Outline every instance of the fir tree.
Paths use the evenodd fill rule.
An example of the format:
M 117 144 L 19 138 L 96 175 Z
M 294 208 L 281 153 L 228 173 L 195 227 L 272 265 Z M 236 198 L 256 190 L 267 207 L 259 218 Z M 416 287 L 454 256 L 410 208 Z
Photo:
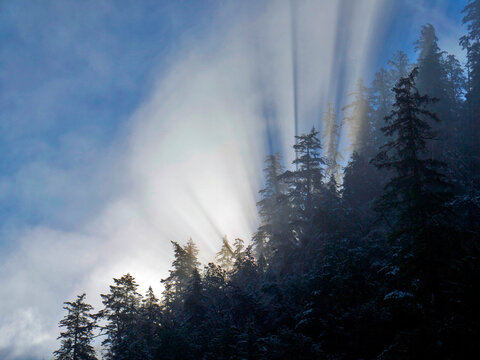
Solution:
M 159 332 L 161 328 L 161 311 L 159 299 L 155 295 L 151 285 L 142 300 L 141 304 L 139 321 L 140 323 L 140 333 L 141 345 L 140 347 L 143 359 L 150 360 L 155 359 L 158 352 L 159 342 Z
M 455 105 L 455 109 L 458 111 L 461 107 L 465 93 L 467 82 L 463 69 L 459 61 L 455 56 L 451 54 L 447 54 L 443 62 L 447 83 L 446 93 L 448 99 L 450 103 Z
M 216 263 L 223 269 L 227 271 L 229 271 L 232 267 L 234 263 L 234 252 L 226 236 L 225 235 L 222 239 L 222 244 L 221 248 L 218 253 L 217 251 L 216 258 Z
M 464 141 L 463 134 L 463 130 L 465 126 L 463 106 L 466 84 L 466 79 L 461 65 L 454 55 L 447 54 L 443 60 L 443 64 L 445 75 L 445 83 L 446 87 L 445 91 L 446 101 L 449 105 L 449 109 L 448 115 L 450 119 L 450 123 L 448 127 L 445 127 L 444 131 L 446 131 L 450 134 L 447 140 L 449 140 L 447 144 L 449 150 L 460 147 Z
M 67 315 L 60 321 L 59 326 L 65 329 L 57 339 L 61 339 L 61 347 L 53 353 L 56 360 L 96 360 L 95 350 L 91 344 L 94 337 L 93 331 L 96 327 L 96 316 L 90 312 L 94 309 L 92 306 L 84 302 L 86 294 L 78 295 L 76 301 L 72 302 L 65 302 L 64 309 L 67 310 Z
M 356 219 L 357 225 L 365 225 L 364 221 L 369 217 L 372 203 L 377 196 L 381 187 L 381 180 L 374 172 L 375 168 L 371 165 L 366 157 L 354 151 L 352 155 L 350 161 L 344 169 L 344 174 L 342 190 L 342 200 L 346 210 L 349 215 Z
M 353 102 L 341 109 L 348 112 L 345 118 L 345 123 L 348 124 L 349 132 L 349 137 L 351 144 L 351 149 L 363 155 L 370 156 L 372 145 L 372 140 L 371 125 L 373 109 L 372 109 L 369 97 L 369 90 L 364 84 L 363 80 L 359 79 L 356 85 L 356 90 L 349 95 L 354 97 Z
M 102 328 L 103 333 L 108 337 L 101 343 L 107 348 L 106 357 L 108 359 L 123 360 L 142 359 L 141 343 L 139 327 L 141 299 L 141 295 L 137 291 L 138 286 L 134 278 L 129 273 L 118 279 L 113 278 L 115 285 L 110 285 L 110 293 L 101 295 L 104 308 L 99 315 L 106 320 L 106 324 Z
M 410 61 L 407 54 L 400 50 L 395 52 L 392 57 L 388 62 L 390 69 L 389 71 L 391 79 L 392 87 L 398 80 L 407 76 L 411 70 Z
M 427 95 L 420 95 L 415 86 L 415 78 L 419 70 L 415 68 L 409 76 L 400 80 L 394 89 L 396 100 L 391 113 L 386 117 L 387 125 L 383 128 L 384 134 L 392 139 L 382 147 L 382 149 L 373 161 L 378 168 L 392 170 L 394 174 L 385 187 L 384 193 L 377 203 L 377 210 L 394 220 L 392 238 L 399 250 L 398 258 L 403 278 L 401 282 L 405 288 L 399 289 L 419 296 L 422 306 L 428 307 L 434 303 L 438 293 L 439 280 L 438 276 L 441 251 L 444 247 L 445 220 L 441 221 L 449 196 L 450 187 L 441 171 L 443 164 L 426 156 L 428 142 L 434 139 L 429 121 L 438 121 L 437 115 L 428 110 L 429 105 L 436 101 Z
M 261 198 L 257 205 L 261 221 L 261 223 L 253 239 L 257 257 L 263 261 L 269 261 L 275 253 L 277 248 L 281 248 L 290 241 L 289 222 L 289 218 L 290 214 L 286 183 L 280 178 L 284 170 L 280 160 L 280 155 L 277 153 L 267 157 L 265 161 L 266 165 L 264 169 L 265 179 L 265 187 L 259 191 Z
M 438 39 L 436 35 L 435 29 L 430 23 L 422 27 L 420 38 L 416 42 L 416 50 L 418 53 L 418 74 L 416 82 L 421 93 L 425 93 L 439 101 L 429 103 L 429 110 L 435 113 L 441 113 L 443 116 L 442 123 L 430 124 L 437 133 L 437 140 L 429 143 L 429 148 L 434 159 L 443 159 L 447 142 L 447 136 L 450 135 L 448 130 L 453 127 L 450 109 L 454 105 L 449 103 L 447 93 L 447 77 L 444 66 L 444 57 L 445 53 L 441 51 L 438 45 Z
M 282 175 L 290 184 L 289 198 L 300 221 L 305 221 L 313 216 L 315 206 L 322 190 L 322 186 L 324 175 L 323 165 L 325 165 L 325 161 L 321 154 L 322 147 L 318 136 L 318 132 L 313 126 L 311 132 L 304 135 L 296 136 L 297 142 L 294 148 L 297 154 L 297 158 L 292 162 L 297 166 L 297 170 L 292 173 L 288 171 Z
M 339 180 L 341 167 L 338 162 L 342 159 L 342 155 L 338 150 L 340 134 L 342 123 L 338 124 L 336 115 L 332 104 L 328 102 L 327 109 L 324 115 L 323 120 L 322 138 L 324 145 L 324 154 L 326 165 L 325 177 L 328 179 L 334 178 L 337 183 Z
M 161 280 L 165 287 L 165 289 L 163 293 L 166 310 L 170 312 L 175 318 L 175 314 L 181 312 L 185 298 L 184 296 L 193 276 L 198 269 L 199 263 L 197 259 L 198 250 L 191 238 L 184 247 L 172 241 L 174 248 L 174 259 L 172 263 L 173 268 L 170 272 L 169 276 L 165 279 Z
M 203 318 L 205 311 L 203 307 L 203 297 L 202 280 L 199 272 L 197 268 L 195 268 L 190 278 L 187 288 L 185 292 L 184 312 L 186 321 L 190 327 L 198 327 L 200 322 Z
M 391 90 L 393 86 L 393 82 L 391 73 L 382 67 L 375 75 L 371 87 L 372 101 L 374 108 L 372 113 L 373 141 L 375 150 L 378 150 L 384 143 L 386 139 L 381 130 L 384 124 L 384 119 L 390 111 L 393 103 L 393 96 Z
M 323 235 L 338 235 L 342 227 L 344 220 L 344 213 L 340 197 L 340 187 L 335 176 L 332 174 L 327 182 L 325 183 L 323 192 L 317 212 L 313 221 L 316 225 L 318 232 L 322 232 Z M 318 244 L 312 244 L 314 249 Z
M 234 255 L 235 261 L 237 261 L 243 257 L 245 253 L 245 244 L 244 240 L 240 238 L 236 238 L 234 241 L 233 247 L 234 251 Z

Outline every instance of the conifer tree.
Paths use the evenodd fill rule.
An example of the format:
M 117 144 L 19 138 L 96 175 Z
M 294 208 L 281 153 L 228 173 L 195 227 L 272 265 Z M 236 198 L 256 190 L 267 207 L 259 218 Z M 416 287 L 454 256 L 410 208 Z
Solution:
M 319 208 L 313 221 L 316 225 L 319 232 L 321 231 L 324 235 L 328 234 L 337 235 L 344 222 L 344 213 L 342 205 L 341 207 L 340 190 L 340 186 L 337 181 L 336 177 L 332 174 L 325 184 L 322 196 L 320 200 Z M 312 244 L 312 247 L 314 247 L 319 244 Z
M 235 261 L 236 261 L 241 258 L 242 258 L 245 252 L 245 244 L 244 240 L 240 238 L 236 238 L 234 241 L 233 247 L 234 251 L 234 255 Z
M 441 51 L 439 47 L 435 29 L 432 24 L 427 24 L 422 27 L 420 37 L 415 43 L 415 48 L 418 53 L 418 73 L 417 84 L 420 91 L 430 94 L 435 94 L 440 99 L 445 99 L 445 74 L 442 63 L 444 52 Z
M 342 159 L 341 153 L 338 150 L 340 133 L 342 124 L 337 123 L 337 118 L 332 104 L 328 102 L 327 109 L 324 115 L 323 120 L 322 138 L 324 146 L 324 153 L 325 161 L 327 166 L 325 172 L 325 178 L 330 179 L 333 177 L 338 184 L 341 167 L 338 162 Z
M 348 124 L 349 132 L 349 136 L 351 144 L 351 149 L 365 156 L 370 156 L 372 145 L 372 140 L 371 125 L 373 109 L 372 109 L 369 97 L 369 89 L 364 84 L 363 80 L 359 79 L 356 85 L 356 90 L 349 95 L 354 97 L 353 102 L 341 109 L 348 112 L 345 118 L 345 123 Z
M 284 173 L 283 178 L 286 178 L 290 185 L 289 197 L 300 221 L 304 221 L 312 217 L 318 198 L 321 194 L 324 175 L 323 165 L 325 165 L 325 161 L 321 154 L 322 147 L 318 136 L 318 131 L 312 126 L 312 130 L 307 134 L 296 136 L 297 142 L 294 148 L 297 154 L 297 158 L 293 162 L 298 168 L 294 173 L 288 172 Z
M 230 282 L 237 290 L 238 292 L 243 293 L 243 298 L 251 297 L 254 293 L 256 289 L 258 278 L 258 271 L 257 273 L 258 268 L 255 260 L 253 256 L 251 246 L 248 246 L 237 259 L 235 263 Z M 238 314 L 243 318 L 248 317 L 248 313 L 247 313 L 249 309 L 245 309 L 246 314 Z M 252 304 L 246 304 L 249 306 Z
M 366 157 L 354 151 L 347 166 L 344 169 L 344 174 L 342 190 L 342 200 L 348 213 L 352 215 L 356 214 L 355 219 L 359 221 L 359 217 L 365 219 L 369 214 L 373 200 L 377 197 L 379 189 L 381 188 L 380 178 L 373 171 L 376 169 L 371 165 Z
M 441 51 L 438 45 L 438 39 L 433 25 L 427 24 L 422 27 L 420 38 L 415 43 L 418 54 L 418 74 L 416 82 L 419 91 L 439 100 L 430 104 L 430 111 L 442 114 L 442 122 L 431 125 L 437 133 L 437 140 L 428 144 L 431 152 L 431 157 L 438 160 L 443 159 L 448 136 L 450 135 L 448 130 L 453 127 L 451 109 L 453 105 L 449 101 L 447 94 L 447 77 L 444 66 L 444 57 L 445 53 Z
M 385 138 L 381 129 L 384 125 L 384 119 L 390 111 L 393 103 L 393 96 L 391 90 L 393 86 L 393 78 L 390 72 L 383 68 L 381 68 L 375 75 L 372 82 L 371 91 L 373 107 L 372 118 L 373 141 L 375 150 L 378 150 L 380 146 L 384 144 Z
M 390 68 L 389 71 L 391 79 L 392 87 L 399 80 L 407 76 L 411 70 L 410 59 L 409 61 L 408 55 L 404 52 L 400 50 L 394 53 L 392 57 L 388 62 Z
M 457 148 L 463 144 L 465 140 L 462 131 L 465 127 L 465 118 L 463 108 L 464 99 L 466 84 L 466 79 L 461 65 L 454 55 L 447 54 L 443 60 L 443 64 L 445 75 L 445 83 L 446 87 L 445 91 L 446 101 L 449 105 L 449 109 L 448 115 L 450 119 L 450 123 L 448 127 L 443 130 L 449 133 L 447 145 L 449 150 Z
M 106 357 L 108 359 L 123 360 L 142 359 L 141 343 L 139 327 L 141 299 L 141 295 L 137 291 L 138 286 L 132 275 L 127 274 L 118 279 L 113 278 L 115 285 L 110 285 L 110 293 L 101 295 L 104 308 L 99 314 L 102 318 L 106 320 L 106 324 L 102 328 L 103 333 L 108 337 L 101 343 L 107 348 Z
M 465 93 L 467 82 L 463 69 L 459 61 L 455 56 L 451 54 L 447 54 L 444 60 L 444 69 L 446 77 L 447 83 L 446 94 L 448 99 L 450 103 L 454 105 L 458 114 L 461 107 Z
M 253 239 L 257 257 L 263 261 L 268 261 L 274 254 L 277 248 L 282 246 L 288 242 L 290 237 L 289 230 L 289 216 L 290 214 L 286 183 L 280 178 L 284 170 L 280 160 L 280 154 L 276 153 L 267 157 L 265 161 L 266 165 L 264 169 L 265 179 L 265 187 L 259 191 L 261 198 L 257 205 L 261 221 L 261 223 Z
M 53 353 L 56 360 L 96 360 L 95 350 L 91 344 L 94 337 L 93 331 L 96 327 L 96 319 L 95 315 L 91 313 L 94 307 L 84 302 L 86 294 L 78 295 L 74 302 L 65 302 L 64 310 L 67 310 L 67 315 L 60 321 L 59 326 L 65 328 L 57 339 L 61 339 L 61 347 Z
M 159 299 L 155 295 L 151 285 L 142 300 L 141 304 L 139 321 L 140 323 L 140 333 L 141 345 L 140 347 L 143 359 L 150 360 L 155 359 L 159 344 L 159 332 L 161 328 L 161 311 Z
M 184 295 L 185 295 L 193 276 L 198 269 L 199 263 L 197 259 L 198 250 L 191 238 L 184 247 L 176 242 L 172 242 L 174 249 L 174 258 L 169 276 L 165 279 L 161 280 L 165 287 L 163 294 L 164 296 L 164 302 L 167 310 L 175 317 L 176 313 L 180 313 L 185 299 Z
M 230 271 L 232 267 L 234 262 L 234 252 L 228 240 L 227 236 L 222 237 L 222 245 L 219 251 L 216 255 L 216 262 L 220 267 L 226 271 Z
M 427 95 L 420 95 L 415 86 L 415 78 L 418 72 L 416 67 L 408 77 L 401 79 L 394 88 L 395 100 L 392 112 L 386 118 L 387 125 L 383 128 L 384 134 L 390 138 L 373 161 L 378 168 L 392 170 L 393 176 L 386 185 L 384 192 L 377 204 L 377 211 L 395 220 L 392 224 L 394 230 L 392 237 L 399 249 L 398 257 L 402 276 L 401 283 L 405 286 L 402 290 L 419 296 L 422 306 L 429 307 L 438 294 L 438 265 L 441 261 L 439 255 L 444 247 L 445 236 L 442 218 L 449 195 L 450 187 L 441 171 L 443 163 L 428 157 L 427 150 L 428 141 L 434 139 L 429 121 L 438 121 L 437 115 L 428 110 L 430 104 L 436 101 Z

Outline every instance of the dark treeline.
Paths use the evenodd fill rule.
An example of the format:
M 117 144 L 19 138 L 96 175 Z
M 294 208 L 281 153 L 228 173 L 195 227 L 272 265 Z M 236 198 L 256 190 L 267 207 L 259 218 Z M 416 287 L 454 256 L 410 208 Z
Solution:
M 114 280 L 109 293 L 101 295 L 105 307 L 95 314 L 82 294 L 76 301 L 64 303 L 67 314 L 61 322 L 61 346 L 54 354 L 56 359 L 97 359 L 92 344 L 94 337 L 101 335 L 105 359 L 469 359 L 480 355 L 480 8 L 480 0 L 471 2 L 464 10 L 468 33 L 459 40 L 467 52 L 468 62 L 464 70 L 456 58 L 439 49 L 433 25 L 425 25 L 416 44 L 417 60 L 413 64 L 401 50 L 376 74 L 370 88 L 360 81 L 351 96 L 352 102 L 343 109 L 343 122 L 331 105 L 325 113 L 321 140 L 315 128 L 296 139 L 294 170 L 285 170 L 278 154 L 267 156 L 264 187 L 258 204 L 261 224 L 248 247 L 240 238 L 231 243 L 225 238 L 215 261 L 202 268 L 197 259 L 197 248 L 191 240 L 185 245 L 173 242 L 174 260 L 168 277 L 162 280 L 164 291 L 159 300 L 151 289 L 143 296 L 137 292 L 137 284 L 130 274 Z M 345 122 L 351 132 L 352 155 L 344 169 L 338 146 L 340 128 Z

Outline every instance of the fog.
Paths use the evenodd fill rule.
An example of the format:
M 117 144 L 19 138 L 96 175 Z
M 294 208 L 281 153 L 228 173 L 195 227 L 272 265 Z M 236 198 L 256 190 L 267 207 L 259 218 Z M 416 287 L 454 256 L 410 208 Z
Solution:
M 150 91 L 118 133 L 117 137 L 107 149 L 86 146 L 92 151 L 90 166 L 81 168 L 56 166 L 42 168 L 43 182 L 32 181 L 30 192 L 45 191 L 43 184 L 50 184 L 52 193 L 71 204 L 72 210 L 78 204 L 100 201 L 73 229 L 40 224 L 13 230 L 10 234 L 15 244 L 1 263 L 0 317 L 0 357 L 4 359 L 48 358 L 57 345 L 58 322 L 62 316 L 62 303 L 83 292 L 87 292 L 87 300 L 98 309 L 102 306 L 99 294 L 107 291 L 112 279 L 128 272 L 135 276 L 143 293 L 150 284 L 159 296 L 162 290 L 160 280 L 167 276 L 172 258 L 171 240 L 184 243 L 191 237 L 200 248 L 200 259 L 204 264 L 212 260 L 224 235 L 231 239 L 240 237 L 248 241 L 258 225 L 256 206 L 257 194 L 262 185 L 262 169 L 265 155 L 279 151 L 288 165 L 294 158 L 292 147 L 295 133 L 294 110 L 294 92 L 298 91 L 298 133 L 322 127 L 321 119 L 329 101 L 337 110 L 348 101 L 348 94 L 358 79 L 366 75 L 377 52 L 376 46 L 389 10 L 387 2 L 371 0 L 343 1 L 310 1 L 296 2 L 297 34 L 296 52 L 292 48 L 291 5 L 289 1 L 272 1 L 236 10 L 236 5 L 227 4 L 216 10 L 214 23 L 204 36 L 198 38 L 191 34 L 179 43 L 178 49 L 166 55 L 166 67 L 152 72 Z M 343 128 L 339 151 L 346 152 L 349 144 L 348 127 Z M 16 182 L 34 178 L 40 170 L 36 167 L 31 173 L 19 174 Z M 297 89 L 294 88 L 294 62 L 297 66 Z M 88 135 L 80 135 L 79 143 L 88 142 Z M 57 218 L 73 216 L 67 213 L 54 213 Z M 74 155 L 66 153 L 65 163 L 69 163 Z M 106 191 L 110 196 L 98 197 Z

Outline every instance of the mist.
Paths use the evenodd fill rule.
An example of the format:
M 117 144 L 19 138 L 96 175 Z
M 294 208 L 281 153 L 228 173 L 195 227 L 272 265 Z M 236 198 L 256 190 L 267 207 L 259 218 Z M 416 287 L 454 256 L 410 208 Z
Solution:
M 97 309 L 103 307 L 99 294 L 107 293 L 112 279 L 130 272 L 137 281 L 142 295 L 150 285 L 159 297 L 164 288 L 160 280 L 168 276 L 173 257 L 171 240 L 185 245 L 191 237 L 199 249 L 199 259 L 203 265 L 213 261 L 225 235 L 230 240 L 240 238 L 249 243 L 261 222 L 257 212 L 258 192 L 264 185 L 263 169 L 265 156 L 279 152 L 287 169 L 293 169 L 295 135 L 307 133 L 313 126 L 321 132 L 327 104 L 331 103 L 340 123 L 344 117 L 343 106 L 348 103 L 359 79 L 369 82 L 383 60 L 384 42 L 389 36 L 387 25 L 394 15 L 394 6 L 384 0 L 282 2 L 214 2 L 210 23 L 199 25 L 202 31 L 187 32 L 171 40 L 175 45 L 163 50 L 144 76 L 138 101 L 114 126 L 102 129 L 99 136 L 94 128 L 66 131 L 62 136 L 64 142 L 48 157 L 33 160 L 0 178 L 0 197 L 22 203 L 18 218 L 3 222 L 1 232 L 6 241 L 1 253 L 0 326 L 0 357 L 6 360 L 49 358 L 58 345 L 58 323 L 63 315 L 62 304 L 85 292 L 89 303 Z M 345 122 L 339 137 L 337 150 L 346 162 L 355 147 L 357 132 Z M 105 54 L 87 49 L 78 50 L 89 55 L 107 73 L 109 63 L 103 64 Z M 46 101 L 35 97 L 41 118 L 48 118 L 50 110 Z M 26 138 L 33 154 L 50 141 L 39 144 L 37 135 Z M 110 74 L 112 82 L 128 81 L 122 70 Z M 49 101 L 60 91 L 47 90 L 42 96 Z M 87 9 L 96 12 L 97 5 L 89 2 Z M 20 8 L 29 9 L 27 1 Z M 110 133 L 108 142 L 102 141 Z

